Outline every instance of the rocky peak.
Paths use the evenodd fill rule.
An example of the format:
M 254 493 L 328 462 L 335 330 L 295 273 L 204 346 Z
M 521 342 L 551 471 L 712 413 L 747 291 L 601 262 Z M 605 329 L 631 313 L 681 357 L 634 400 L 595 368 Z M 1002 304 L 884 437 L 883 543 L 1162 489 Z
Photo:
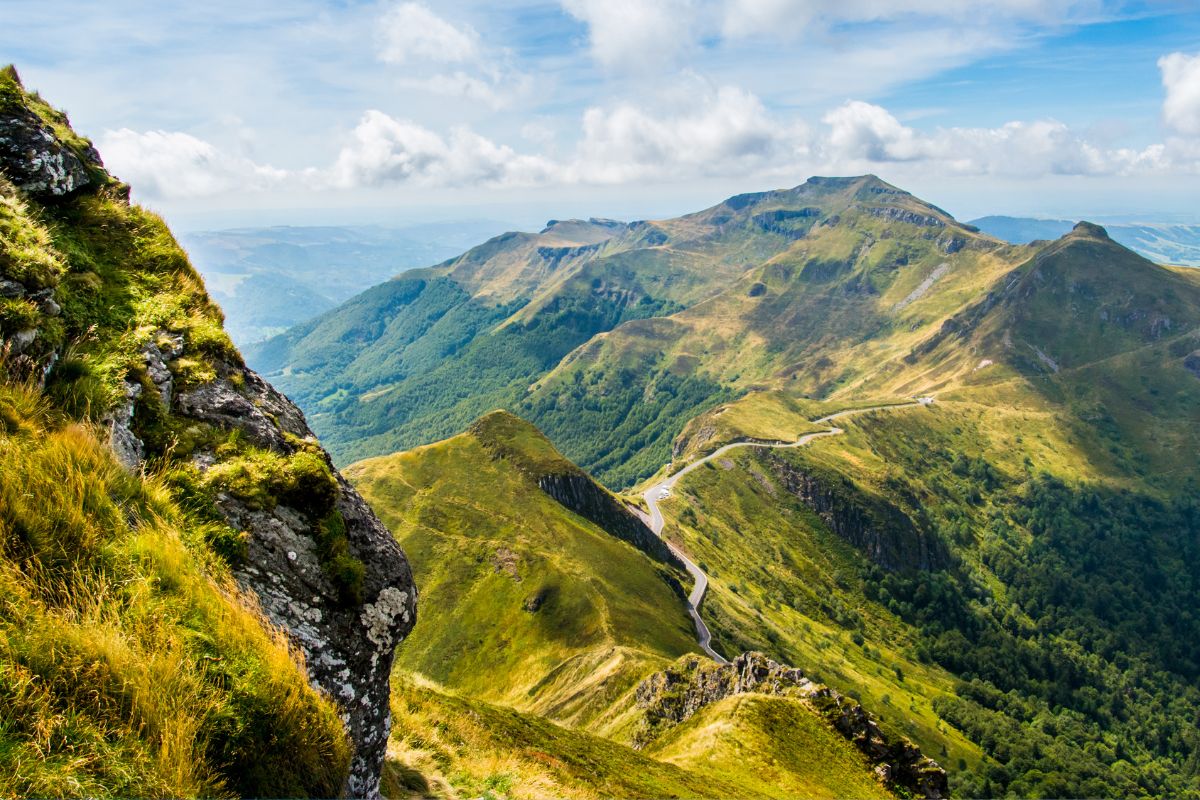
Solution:
M 1067 236 L 1086 237 L 1107 240 L 1110 238 L 1107 230 L 1103 227 L 1097 224 L 1085 221 L 1079 221 Z
M 44 197 L 60 197 L 96 183 L 96 173 L 104 170 L 99 155 L 87 140 L 66 141 L 57 134 L 56 127 L 68 127 L 66 116 L 36 101 L 22 102 L 27 96 L 15 67 L 9 66 L 0 71 L 0 168 L 14 185 L 27 194 Z

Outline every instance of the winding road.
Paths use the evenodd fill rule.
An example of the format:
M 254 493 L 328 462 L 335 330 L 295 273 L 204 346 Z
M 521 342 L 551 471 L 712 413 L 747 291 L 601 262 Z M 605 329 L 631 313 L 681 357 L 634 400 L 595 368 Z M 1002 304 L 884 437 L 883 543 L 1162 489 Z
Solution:
M 832 425 L 826 430 L 805 434 L 793 442 L 762 442 L 740 441 L 724 445 L 706 456 L 689 464 L 682 469 L 650 487 L 642 494 L 650 513 L 634 508 L 634 510 L 654 533 L 661 538 L 665 523 L 659 501 L 668 497 L 675 484 L 685 475 L 734 449 L 742 447 L 775 448 L 795 448 L 804 446 L 818 438 L 840 435 L 844 430 Z M 704 571 L 673 543 L 663 539 L 671 552 L 681 560 L 694 582 L 693 588 L 687 600 L 688 612 L 694 622 L 699 646 L 710 658 L 723 665 L 728 661 L 711 647 L 711 633 L 700 615 L 699 610 L 708 587 L 708 579 Z M 931 405 L 934 401 L 934 397 L 921 397 L 911 402 L 851 409 L 831 414 L 813 421 L 813 424 L 825 424 L 841 418 L 877 411 Z

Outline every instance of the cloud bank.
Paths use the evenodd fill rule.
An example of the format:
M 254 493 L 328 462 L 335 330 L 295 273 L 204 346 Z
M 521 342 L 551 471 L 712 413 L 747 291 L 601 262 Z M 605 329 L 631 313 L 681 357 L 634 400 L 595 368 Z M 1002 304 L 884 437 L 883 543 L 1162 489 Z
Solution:
M 659 102 L 652 108 L 623 101 L 589 107 L 581 114 L 575 148 L 565 155 L 521 152 L 461 124 L 442 132 L 377 110 L 368 110 L 345 138 L 331 164 L 288 171 L 227 153 L 208 142 L 181 132 L 116 130 L 102 136 L 102 150 L 112 168 L 148 197 L 177 198 L 301 186 L 310 190 L 371 189 L 403 185 L 445 187 L 521 187 L 578 184 L 607 185 L 717 177 L 779 176 L 783 180 L 814 173 L 853 174 L 888 165 L 918 169 L 924 174 L 1034 178 L 1046 176 L 1134 176 L 1200 173 L 1200 54 L 1171 53 L 1158 61 L 1165 93 L 1162 109 L 1165 139 L 1140 149 L 1107 146 L 1056 120 L 1013 121 L 993 128 L 945 127 L 923 130 L 906 125 L 883 106 L 853 99 L 830 109 L 815 123 L 774 113 L 754 94 L 735 86 L 713 86 L 693 76 L 671 102 Z M 469 37 L 458 30 L 447 32 L 434 25 L 432 37 L 445 40 L 454 59 L 468 52 Z M 433 39 L 409 36 L 406 53 L 421 52 Z

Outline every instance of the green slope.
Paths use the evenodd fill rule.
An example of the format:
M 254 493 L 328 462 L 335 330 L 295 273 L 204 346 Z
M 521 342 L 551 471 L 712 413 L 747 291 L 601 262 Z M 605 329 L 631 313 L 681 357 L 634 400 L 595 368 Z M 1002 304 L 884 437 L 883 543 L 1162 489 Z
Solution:
M 644 713 L 634 695 L 640 682 L 698 648 L 677 582 L 687 578 L 569 509 L 538 488 L 537 475 L 581 472 L 562 457 L 532 425 L 497 411 L 451 440 L 351 465 L 346 472 L 404 545 L 422 587 L 422 616 L 398 654 L 392 755 L 395 778 L 414 792 L 434 791 L 453 797 L 488 790 L 511 797 L 716 796 L 780 796 L 813 790 L 822 796 L 889 796 L 855 748 L 812 709 L 791 700 L 748 698 L 709 709 L 704 719 L 726 731 L 718 748 L 702 754 L 691 733 L 680 731 L 669 748 L 641 753 L 629 748 Z M 769 742 L 773 745 L 735 770 L 735 753 Z M 773 788 L 752 765 L 769 763 L 776 777 Z
M 561 468 L 562 459 L 534 427 L 508 416 L 508 425 L 482 424 L 450 440 L 411 451 L 355 463 L 345 472 L 411 555 L 425 603 L 414 634 L 399 651 L 398 664 L 471 696 L 549 713 L 556 718 L 575 721 L 601 714 L 641 676 L 696 646 L 682 596 L 686 574 L 654 559 L 562 505 L 537 487 L 536 474 Z
M 957 266 L 948 282 L 962 299 L 1015 250 L 977 234 L 927 204 L 870 176 L 856 179 L 813 179 L 795 189 L 734 197 L 711 209 L 676 219 L 629 224 L 557 223 L 539 234 L 506 234 L 448 263 L 392 281 L 252 351 L 249 359 L 306 407 L 319 431 L 342 460 L 409 447 L 458 431 L 491 406 L 515 407 L 545 430 L 564 452 L 613 486 L 656 471 L 685 420 L 785 368 L 801 369 L 802 340 L 818 335 L 831 317 L 849 321 L 841 337 L 873 336 L 882 324 L 880 313 L 857 313 L 878 305 L 881 291 L 897 304 L 945 259 Z M 895 325 L 912 325 L 911 312 Z

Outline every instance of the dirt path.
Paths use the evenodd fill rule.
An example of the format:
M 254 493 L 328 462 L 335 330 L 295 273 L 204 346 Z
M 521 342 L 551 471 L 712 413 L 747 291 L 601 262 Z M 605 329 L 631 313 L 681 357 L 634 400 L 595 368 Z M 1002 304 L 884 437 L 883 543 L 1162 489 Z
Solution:
M 760 442 L 734 442 L 723 446 L 650 487 L 643 494 L 649 513 L 634 509 L 652 531 L 661 538 L 665 522 L 659 503 L 668 497 L 675 484 L 685 475 L 734 449 L 742 447 L 775 448 L 795 448 L 805 446 L 817 438 L 841 435 L 844 429 L 831 425 L 828 430 L 806 434 L 793 442 L 764 443 Z M 681 560 L 694 581 L 693 588 L 688 598 L 688 611 L 695 625 L 698 643 L 702 650 L 719 664 L 728 662 L 711 647 L 711 633 L 698 612 L 708 587 L 708 579 L 703 570 L 676 546 L 669 541 L 664 540 L 671 552 Z M 837 419 L 877 411 L 930 405 L 934 401 L 932 397 L 922 397 L 912 402 L 852 409 L 828 415 L 813 421 L 813 424 L 830 423 Z

